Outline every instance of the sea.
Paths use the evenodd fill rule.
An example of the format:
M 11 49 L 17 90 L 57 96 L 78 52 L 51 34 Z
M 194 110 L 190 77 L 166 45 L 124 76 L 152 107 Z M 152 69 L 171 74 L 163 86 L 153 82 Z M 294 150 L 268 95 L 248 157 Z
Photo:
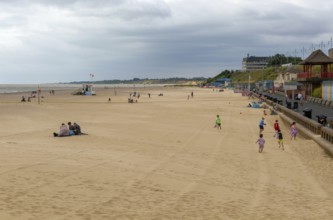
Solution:
M 52 84 L 0 84 L 0 94 L 13 93 L 20 93 L 37 91 L 39 89 L 42 91 L 47 91 L 47 92 L 51 90 L 57 91 L 62 90 L 67 90 L 80 89 L 82 88 L 82 84 L 71 84 L 56 83 Z M 126 88 L 130 87 L 134 88 L 153 87 L 165 86 L 167 84 L 93 84 L 94 89 L 95 88 Z

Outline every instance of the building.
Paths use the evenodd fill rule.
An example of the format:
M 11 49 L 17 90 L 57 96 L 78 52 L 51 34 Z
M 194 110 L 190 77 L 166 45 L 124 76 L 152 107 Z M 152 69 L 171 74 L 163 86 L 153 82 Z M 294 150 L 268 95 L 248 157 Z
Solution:
M 242 70 L 245 71 L 258 70 L 267 68 L 270 57 L 262 57 L 250 56 L 248 55 L 247 57 L 243 58 L 242 65 Z
M 221 79 L 217 79 L 213 84 L 212 82 L 212 86 L 217 87 L 227 87 L 231 85 L 231 79 L 229 78 L 219 78 Z
M 275 83 L 271 80 L 265 80 L 263 81 L 259 81 L 255 83 L 255 85 L 258 91 L 263 92 L 270 91 L 268 90 L 273 90 L 274 84 Z
M 290 72 L 287 72 L 283 73 L 279 73 L 277 77 L 274 81 L 274 87 L 279 90 L 282 91 L 283 91 L 283 85 L 287 82 L 295 81 L 297 78 L 297 73 Z
M 303 88 L 305 91 L 305 95 L 307 96 L 311 96 L 314 89 L 322 87 L 322 82 L 325 81 L 332 81 L 333 79 L 333 59 L 320 50 L 317 50 L 313 52 L 302 62 L 301 61 L 301 65 L 303 65 L 303 72 L 297 74 L 297 81 L 303 83 Z M 320 71 L 318 72 L 314 72 L 313 69 L 314 66 L 320 66 Z M 332 49 L 330 49 L 330 55 L 332 55 Z

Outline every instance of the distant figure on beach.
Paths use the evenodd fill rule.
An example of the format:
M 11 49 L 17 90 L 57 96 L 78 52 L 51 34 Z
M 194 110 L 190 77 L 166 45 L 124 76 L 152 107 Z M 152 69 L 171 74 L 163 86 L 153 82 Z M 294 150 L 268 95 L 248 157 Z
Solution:
M 132 103 L 137 102 L 139 101 L 136 99 L 134 101 L 134 98 L 128 98 L 128 103 Z
M 75 131 L 74 133 L 75 129 L 74 124 L 73 126 L 71 122 L 68 122 L 69 135 L 71 136 L 76 134 L 75 133 Z
M 111 98 L 109 96 L 108 102 L 110 103 L 111 102 Z
M 60 137 L 69 136 L 69 130 L 67 126 L 67 124 L 66 126 L 63 122 L 60 127 L 59 133 L 54 132 L 54 134 L 53 132 L 54 137 Z
M 26 101 L 24 96 L 22 96 L 21 102 L 26 102 Z
M 266 118 L 262 118 L 259 123 L 259 127 L 260 131 L 259 134 L 263 134 L 262 133 L 264 130 L 264 125 L 266 125 L 264 121 L 265 119 Z
M 263 134 L 260 134 L 258 140 L 254 143 L 258 143 L 259 147 L 259 153 L 262 153 L 264 148 L 265 141 L 263 137 Z
M 215 126 L 217 129 L 221 129 L 221 120 L 218 114 L 216 117 Z
M 277 134 L 279 146 L 280 149 L 282 146 L 282 150 L 284 150 L 283 137 L 281 130 L 278 130 Z
M 274 124 L 275 135 L 278 140 L 278 135 L 277 134 L 280 129 L 278 120 L 276 120 Z
M 81 135 L 82 134 L 81 129 L 81 127 L 75 122 L 73 123 L 74 131 L 75 135 Z
M 191 98 L 195 97 L 194 96 L 193 90 L 191 93 Z
M 149 92 L 148 95 L 149 99 L 151 96 L 151 94 Z
M 291 131 L 290 129 L 291 135 L 291 140 L 295 139 L 293 140 L 295 140 L 297 135 L 298 131 L 297 132 L 296 122 L 292 122 L 291 126 L 290 127 Z

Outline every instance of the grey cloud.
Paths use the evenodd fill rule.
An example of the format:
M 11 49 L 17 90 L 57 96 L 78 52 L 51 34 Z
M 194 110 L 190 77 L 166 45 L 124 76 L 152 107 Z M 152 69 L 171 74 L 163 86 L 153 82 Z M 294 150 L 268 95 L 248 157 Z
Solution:
M 151 77 L 156 78 L 172 76 L 211 76 L 226 68 L 237 69 L 241 67 L 241 60 L 247 53 L 260 56 L 273 55 L 278 52 L 289 52 L 320 40 L 329 40 L 333 28 L 326 13 L 313 10 L 309 7 L 300 8 L 300 6 L 272 1 L 270 7 L 262 5 L 264 1 L 254 4 L 243 1 L 239 5 L 231 1 L 224 1 L 225 5 L 218 1 L 211 0 L 209 5 L 198 0 L 188 1 L 137 0 L 109 1 L 96 0 L 76 1 L 65 1 L 17 0 L 10 3 L 0 2 L 0 69 L 1 83 L 20 75 L 19 80 L 33 81 L 37 78 L 46 81 L 73 81 L 84 80 L 86 73 L 94 72 L 98 79 L 106 79 L 142 77 Z M 2 73 L 14 73 L 12 75 Z

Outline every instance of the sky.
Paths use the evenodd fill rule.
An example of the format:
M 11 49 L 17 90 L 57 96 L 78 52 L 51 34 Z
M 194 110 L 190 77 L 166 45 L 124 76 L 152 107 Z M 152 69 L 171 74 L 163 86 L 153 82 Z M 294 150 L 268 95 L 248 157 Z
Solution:
M 329 0 L 173 0 L 0 0 L 0 84 L 43 83 L 69 82 L 76 81 L 144 78 L 195 77 L 213 77 L 224 70 L 240 70 L 243 57 L 248 56 L 272 56 L 278 53 L 293 56 L 306 57 L 315 49 L 322 49 L 326 54 L 331 45 L 333 34 L 333 26 L 332 17 L 333 1 Z

